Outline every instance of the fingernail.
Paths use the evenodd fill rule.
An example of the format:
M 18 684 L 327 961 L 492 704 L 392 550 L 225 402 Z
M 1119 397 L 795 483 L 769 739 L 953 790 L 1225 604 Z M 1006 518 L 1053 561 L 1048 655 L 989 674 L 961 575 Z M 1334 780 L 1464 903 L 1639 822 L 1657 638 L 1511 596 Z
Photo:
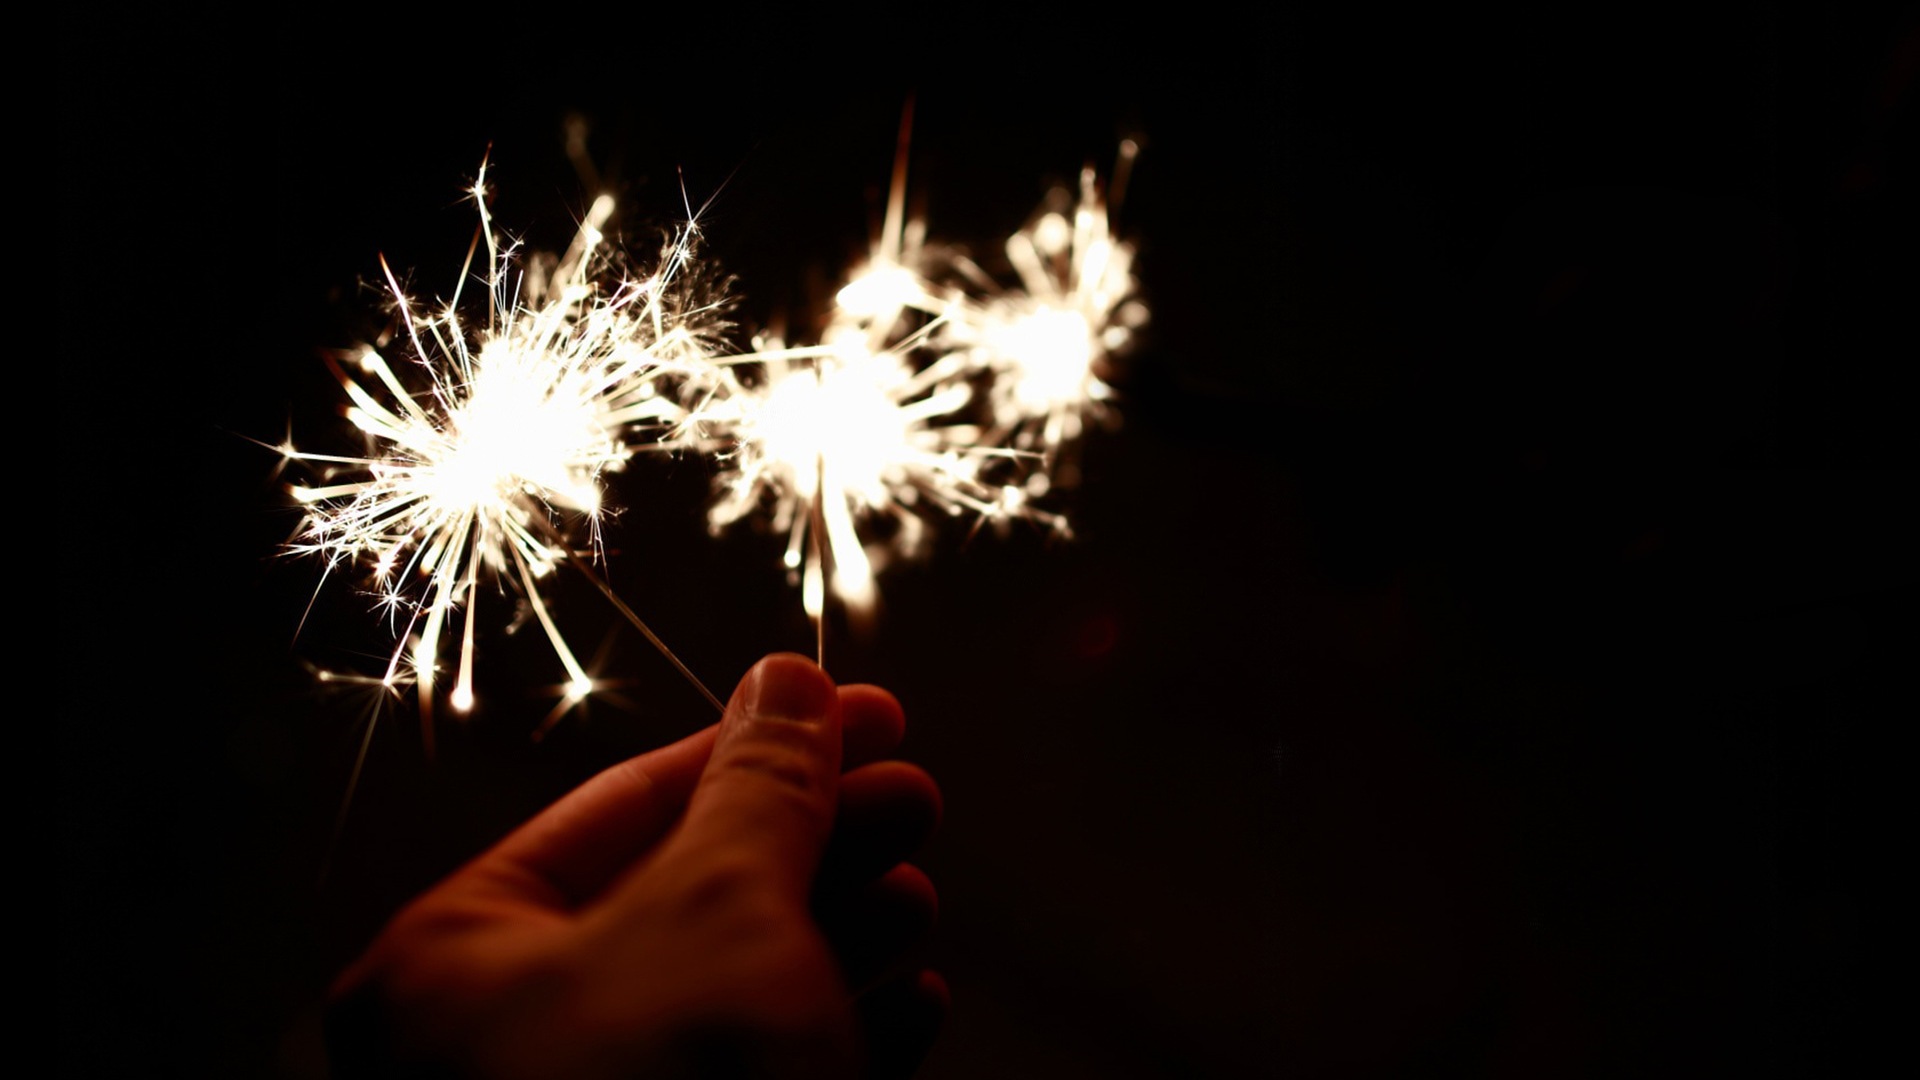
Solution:
M 822 669 L 806 658 L 797 654 L 780 653 L 768 656 L 757 664 L 749 676 L 745 699 L 749 711 L 758 717 L 803 722 L 816 722 L 826 715 L 836 696 L 835 685 Z

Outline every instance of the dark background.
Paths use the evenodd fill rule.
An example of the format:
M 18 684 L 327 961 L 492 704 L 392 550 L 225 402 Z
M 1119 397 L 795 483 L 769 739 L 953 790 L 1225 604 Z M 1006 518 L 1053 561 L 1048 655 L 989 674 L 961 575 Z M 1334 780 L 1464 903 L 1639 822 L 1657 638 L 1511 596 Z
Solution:
M 1875 989 L 1874 907 L 1910 843 L 1894 830 L 1898 732 L 1912 717 L 1914 246 L 1898 207 L 1912 189 L 1913 19 L 1758 7 L 1726 20 L 1610 7 L 1545 15 L 1224 14 L 1180 6 L 1143 21 L 953 5 L 871 22 L 711 13 L 535 12 L 495 24 L 455 11 L 433 27 L 351 8 L 216 26 L 160 16 L 63 28 L 51 158 L 16 140 L 16 166 L 55 179 L 15 207 L 59 252 L 49 284 L 26 261 L 16 311 L 58 293 L 51 351 L 64 393 L 15 397 L 64 492 L 48 579 L 60 592 L 63 689 L 25 727 L 49 733 L 56 792 L 28 812 L 53 818 L 57 1060 L 75 1075 L 324 1076 L 318 1012 L 325 984 L 398 904 L 595 769 L 710 722 L 706 706 L 579 578 L 563 573 L 552 598 L 570 640 L 629 685 L 531 742 L 559 668 L 537 636 L 485 638 L 481 709 L 426 758 L 410 707 L 383 712 L 343 818 L 368 703 L 316 687 L 303 664 L 374 665 L 388 643 L 353 591 L 331 582 L 296 638 L 319 568 L 275 553 L 298 523 L 263 442 L 336 438 L 338 392 L 318 358 L 378 321 L 377 256 L 444 296 L 475 224 L 461 192 L 491 144 L 496 220 L 537 248 L 561 244 L 590 195 L 564 153 L 576 117 L 635 247 L 709 197 L 706 253 L 739 279 L 744 327 L 802 312 L 866 242 L 885 187 L 901 103 L 915 96 L 912 179 L 936 236 L 992 247 L 1087 161 L 1107 169 L 1123 136 L 1143 145 L 1117 224 L 1134 241 L 1151 323 L 1116 375 L 1123 422 L 1084 441 L 1084 484 L 1061 499 L 1078 539 L 943 533 L 930 560 L 888 572 L 878 634 L 829 638 L 829 668 L 894 689 L 911 717 L 906 752 L 943 783 L 948 819 L 920 860 L 942 890 L 942 924 L 928 954 L 952 982 L 955 1009 L 923 1077 L 1846 1075 L 1896 1020 Z M 648 460 L 614 479 L 612 584 L 720 694 L 763 652 L 812 645 L 769 536 L 704 534 L 705 466 Z

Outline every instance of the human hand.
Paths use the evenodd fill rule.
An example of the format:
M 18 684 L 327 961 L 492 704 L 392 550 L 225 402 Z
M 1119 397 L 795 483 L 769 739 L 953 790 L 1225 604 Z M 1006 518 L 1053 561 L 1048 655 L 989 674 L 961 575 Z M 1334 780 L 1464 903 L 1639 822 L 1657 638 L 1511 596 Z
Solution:
M 596 775 L 400 911 L 333 988 L 327 1035 L 337 1074 L 558 1078 L 724 1076 L 779 1077 L 905 1076 L 925 1054 L 946 1008 L 946 986 L 936 973 L 901 968 L 908 951 L 932 925 L 937 897 L 925 874 L 903 860 L 932 831 L 939 814 L 939 791 L 925 771 L 884 757 L 900 743 L 905 721 L 897 700 L 876 686 L 839 687 L 803 656 L 775 653 L 748 671 L 716 726 Z

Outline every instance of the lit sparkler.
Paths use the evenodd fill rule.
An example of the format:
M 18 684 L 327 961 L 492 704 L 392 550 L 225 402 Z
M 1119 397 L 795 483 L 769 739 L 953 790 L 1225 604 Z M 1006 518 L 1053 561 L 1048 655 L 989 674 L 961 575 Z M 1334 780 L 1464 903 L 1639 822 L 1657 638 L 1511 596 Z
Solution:
M 904 121 L 885 220 L 867 258 L 837 293 L 816 344 L 791 346 L 774 333 L 755 336 L 750 352 L 730 353 L 716 341 L 722 296 L 696 295 L 692 221 L 672 238 L 651 277 L 614 275 L 615 259 L 600 252 L 612 200 L 597 199 L 564 256 L 523 260 L 498 246 L 484 196 L 484 163 L 473 189 L 488 260 L 488 320 L 475 332 L 462 325 L 458 289 L 439 315 L 422 315 L 387 271 L 411 364 L 429 385 L 413 393 L 380 346 L 360 351 L 357 375 L 333 366 L 352 404 L 346 415 L 370 440 L 365 456 L 334 456 L 284 448 L 289 458 L 319 467 L 320 483 L 293 488 L 308 516 L 291 550 L 368 568 L 398 639 L 383 680 L 388 687 L 412 678 L 427 711 L 453 620 L 462 621 L 451 704 L 471 708 L 477 595 L 484 580 L 519 595 L 541 625 L 569 677 L 556 717 L 594 686 L 555 625 L 540 589 L 559 561 L 573 561 L 717 708 L 720 704 L 591 569 L 554 520 L 562 513 L 587 526 L 591 552 L 600 554 L 601 479 L 641 448 L 710 453 L 722 468 L 708 521 L 715 531 L 763 512 L 787 538 L 785 558 L 824 646 L 824 609 L 829 593 L 859 622 L 877 603 L 875 571 L 887 556 L 921 553 L 930 519 L 969 516 L 980 522 L 1034 521 L 1064 533 L 1065 519 L 1039 506 L 1063 448 L 1105 412 L 1112 393 L 1102 366 L 1145 318 L 1131 270 L 1133 248 L 1112 236 L 1107 198 L 1090 168 L 1082 173 L 1078 201 L 1063 190 L 1005 244 L 1018 286 L 1006 287 L 961 253 L 927 245 L 925 223 L 904 213 L 906 145 Z M 1116 193 L 1135 149 L 1123 143 Z
M 335 456 L 285 448 L 289 458 L 319 466 L 322 482 L 292 488 L 308 515 L 291 551 L 323 556 L 331 569 L 349 562 L 367 567 L 399 640 L 383 678 L 390 684 L 412 675 L 424 706 L 432 701 L 443 639 L 457 616 L 461 622 L 457 672 L 449 701 L 461 711 L 471 708 L 477 599 L 482 581 L 497 583 L 525 599 L 568 674 L 564 704 L 580 700 L 593 682 L 567 645 L 541 595 L 542 582 L 561 560 L 582 562 L 551 518 L 561 512 L 586 521 L 592 550 L 598 554 L 602 474 L 621 468 L 632 452 L 627 432 L 673 414 L 660 389 L 662 380 L 703 355 L 697 307 L 684 301 L 674 286 L 690 257 L 691 227 L 671 241 L 657 271 L 645 279 L 601 278 L 612 264 L 599 252 L 613 200 L 596 199 L 565 254 L 553 261 L 519 259 L 499 246 L 486 205 L 484 163 L 472 190 L 488 255 L 487 323 L 473 332 L 462 323 L 459 289 L 438 315 L 421 315 L 387 269 L 387 281 L 403 324 L 410 368 L 428 382 L 415 394 L 379 346 L 360 350 L 357 376 L 331 363 L 351 403 L 345 415 L 370 441 L 365 456 Z

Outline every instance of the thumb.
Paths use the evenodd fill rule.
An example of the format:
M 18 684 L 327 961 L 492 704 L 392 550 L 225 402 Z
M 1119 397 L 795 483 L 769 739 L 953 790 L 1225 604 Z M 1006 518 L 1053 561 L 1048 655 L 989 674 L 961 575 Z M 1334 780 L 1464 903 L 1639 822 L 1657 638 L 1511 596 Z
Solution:
M 804 903 L 835 817 L 842 747 L 841 708 L 837 687 L 824 671 L 805 656 L 779 652 L 760 660 L 741 681 L 720 723 L 713 751 L 689 802 L 685 819 L 662 853 L 662 859 L 730 856 L 741 859 L 767 884 Z

